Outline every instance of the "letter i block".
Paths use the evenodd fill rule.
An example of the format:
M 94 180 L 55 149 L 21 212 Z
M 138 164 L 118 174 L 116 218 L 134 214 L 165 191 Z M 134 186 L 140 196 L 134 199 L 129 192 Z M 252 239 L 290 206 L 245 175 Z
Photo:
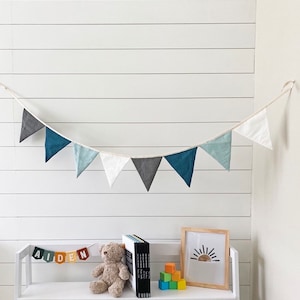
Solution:
M 181 272 L 179 271 L 175 271 L 172 275 L 172 281 L 179 281 L 181 278 Z
M 168 273 L 172 274 L 176 271 L 176 267 L 175 263 L 174 263 L 168 262 L 170 263 L 166 263 L 165 266 L 165 272 Z
M 186 289 L 186 283 L 185 279 L 180 279 L 177 283 L 177 288 L 178 290 L 182 290 Z
M 160 280 L 158 281 L 159 285 L 159 289 L 164 290 L 168 290 L 169 288 L 169 282 L 165 282 L 165 281 Z
M 169 273 L 164 272 L 160 272 L 160 280 L 166 282 L 172 281 L 171 280 L 172 275 Z

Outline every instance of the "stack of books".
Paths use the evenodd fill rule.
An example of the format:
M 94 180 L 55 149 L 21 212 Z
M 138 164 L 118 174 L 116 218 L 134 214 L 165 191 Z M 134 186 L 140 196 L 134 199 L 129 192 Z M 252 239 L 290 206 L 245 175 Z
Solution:
M 126 264 L 127 264 L 129 271 L 131 275 L 129 280 L 138 298 L 147 298 L 151 297 L 151 292 L 150 287 L 151 283 L 150 276 L 150 247 L 148 242 L 134 234 L 128 234 L 126 235 L 122 235 L 122 242 L 124 243 L 125 247 Z

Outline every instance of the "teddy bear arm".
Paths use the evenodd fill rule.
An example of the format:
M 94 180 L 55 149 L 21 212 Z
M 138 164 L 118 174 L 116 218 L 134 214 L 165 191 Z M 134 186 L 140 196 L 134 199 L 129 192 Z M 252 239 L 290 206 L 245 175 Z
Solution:
M 129 278 L 129 273 L 128 268 L 127 266 L 123 264 L 119 264 L 119 277 L 123 280 L 128 280 Z
M 98 265 L 97 268 L 96 266 L 92 272 L 92 276 L 96 278 L 97 277 L 101 275 L 103 273 L 104 269 L 104 265 L 102 264 Z

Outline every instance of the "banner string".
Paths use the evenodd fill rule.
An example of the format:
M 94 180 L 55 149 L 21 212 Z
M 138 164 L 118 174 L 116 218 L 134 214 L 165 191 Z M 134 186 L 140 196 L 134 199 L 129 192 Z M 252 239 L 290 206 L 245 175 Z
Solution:
M 100 151 L 94 148 L 80 143 L 70 139 L 59 132 L 47 124 L 42 120 L 38 117 L 32 113 L 30 111 L 23 102 L 18 94 L 11 89 L 7 87 L 7 86 L 0 82 L 0 86 L 10 95 L 26 110 L 36 119 L 43 125 L 62 137 L 76 144 L 89 149 L 97 152 L 101 152 L 109 154 L 116 156 L 124 157 L 137 158 L 143 158 L 162 157 L 178 153 L 192 149 L 204 144 L 203 143 L 189 147 L 183 150 L 162 155 L 158 155 L 136 156 L 130 156 L 122 154 L 114 153 L 107 151 Z M 207 140 L 205 143 L 212 141 L 230 131 L 232 131 L 268 107 L 278 100 L 286 94 L 291 92 L 295 84 L 295 80 L 289 80 L 283 85 L 281 93 L 276 97 L 270 101 L 264 106 L 258 110 L 229 129 L 211 139 Z M 287 88 L 285 87 L 290 86 Z

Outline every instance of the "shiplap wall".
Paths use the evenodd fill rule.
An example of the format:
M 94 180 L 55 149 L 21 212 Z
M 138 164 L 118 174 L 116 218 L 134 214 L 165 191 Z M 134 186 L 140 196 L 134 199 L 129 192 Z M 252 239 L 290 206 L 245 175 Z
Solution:
M 254 88 L 255 0 L 160 0 L 44 1 L 25 1 L 0 1 L 0 81 L 20 94 L 30 111 L 71 140 L 96 148 L 130 156 L 173 153 L 215 137 L 252 113 Z M 131 161 L 117 180 L 113 188 L 109 188 L 99 156 L 80 177 L 76 179 L 72 145 L 68 147 L 44 164 L 44 129 L 22 143 L 18 143 L 23 108 L 4 92 L 0 90 L 0 299 L 13 300 L 14 270 L 14 253 L 26 243 L 55 242 L 90 243 L 101 240 L 119 240 L 122 233 L 137 233 L 149 240 L 179 240 L 181 226 L 188 226 L 230 229 L 231 243 L 240 251 L 241 288 L 242 300 L 250 300 L 250 249 L 252 144 L 237 135 L 233 136 L 231 172 L 227 172 L 199 148 L 191 188 L 163 161 L 148 194 Z

